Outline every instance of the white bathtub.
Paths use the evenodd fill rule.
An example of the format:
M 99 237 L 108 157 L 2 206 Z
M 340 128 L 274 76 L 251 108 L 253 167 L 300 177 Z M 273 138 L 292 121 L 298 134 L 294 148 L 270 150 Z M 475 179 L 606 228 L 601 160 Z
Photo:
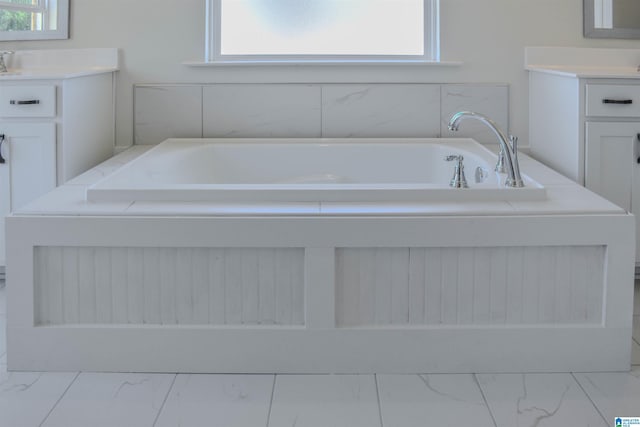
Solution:
M 87 201 L 164 201 L 265 202 L 335 202 L 358 201 L 384 202 L 397 201 L 502 201 L 545 200 L 545 188 L 524 174 L 525 188 L 513 189 L 504 187 L 504 175 L 493 172 L 497 155 L 470 139 L 170 139 L 165 141 L 87 190 Z M 469 190 L 449 187 L 455 164 L 444 160 L 450 154 L 463 155 Z

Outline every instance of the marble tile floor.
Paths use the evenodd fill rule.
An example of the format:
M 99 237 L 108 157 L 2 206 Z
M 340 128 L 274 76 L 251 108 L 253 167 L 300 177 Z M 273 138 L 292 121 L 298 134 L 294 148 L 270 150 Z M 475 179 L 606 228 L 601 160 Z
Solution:
M 636 282 L 633 369 L 627 373 L 479 374 L 397 375 L 211 375 L 114 373 L 110 374 L 84 373 L 7 373 L 5 345 L 6 301 L 5 291 L 0 282 L 0 427 L 44 426 L 75 427 L 176 426 L 265 427 L 358 427 L 451 426 L 466 425 L 496 427 L 615 426 L 614 418 L 619 416 L 640 417 L 640 282 Z

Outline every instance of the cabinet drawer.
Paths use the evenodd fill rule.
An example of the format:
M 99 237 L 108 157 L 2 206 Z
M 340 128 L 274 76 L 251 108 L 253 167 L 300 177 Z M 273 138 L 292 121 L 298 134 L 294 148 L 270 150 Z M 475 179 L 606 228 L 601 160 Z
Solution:
M 8 86 L 0 87 L 0 117 L 55 117 L 56 113 L 56 87 L 53 85 L 40 85 L 36 86 Z
M 588 84 L 586 87 L 586 116 L 592 116 L 615 117 L 640 117 L 640 85 L 636 86 L 632 85 L 620 85 Z

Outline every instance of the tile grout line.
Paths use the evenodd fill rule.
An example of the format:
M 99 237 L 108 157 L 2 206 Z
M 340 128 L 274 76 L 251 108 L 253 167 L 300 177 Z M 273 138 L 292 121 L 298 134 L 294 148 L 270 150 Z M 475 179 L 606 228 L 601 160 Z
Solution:
M 378 374 L 374 374 L 374 380 L 376 388 L 376 392 L 378 409 L 380 425 L 382 427 L 384 427 L 384 423 L 383 420 L 381 403 L 378 379 Z
M 167 401 L 170 394 L 174 386 L 177 379 L 177 374 L 176 372 L 173 379 L 170 387 L 169 387 L 167 392 L 164 398 L 161 406 L 157 413 L 153 423 L 152 426 L 155 427 L 158 421 Z
M 578 380 L 575 375 L 575 373 L 571 372 L 570 374 L 571 376 L 585 395 L 601 417 L 605 423 L 605 425 L 609 425 L 607 420 L 604 415 L 600 410 L 591 397 L 586 391 Z
M 77 372 L 76 376 L 74 378 L 66 388 L 64 391 L 49 411 L 43 420 L 39 425 L 39 427 L 42 427 L 51 414 L 55 409 L 64 397 L 68 391 L 75 382 L 81 373 L 82 372 Z
M 495 417 L 486 397 L 484 391 L 481 386 L 477 377 L 476 373 L 472 374 L 474 380 L 480 392 L 486 407 L 491 417 L 495 427 L 498 427 Z
M 278 374 L 274 374 L 274 378 L 273 381 L 271 394 L 269 408 L 268 412 L 267 417 L 266 427 L 269 427 L 272 410 L 273 403 L 275 392 L 276 382 Z

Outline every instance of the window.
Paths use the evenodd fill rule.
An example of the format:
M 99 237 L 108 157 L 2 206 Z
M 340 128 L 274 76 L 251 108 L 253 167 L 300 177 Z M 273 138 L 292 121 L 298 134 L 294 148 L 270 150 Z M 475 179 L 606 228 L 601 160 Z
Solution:
M 0 40 L 58 39 L 68 38 L 68 0 L 0 0 Z
M 207 0 L 207 42 L 206 61 L 238 61 L 257 62 L 264 61 L 317 61 L 321 62 L 348 61 L 439 61 L 438 0 Z

